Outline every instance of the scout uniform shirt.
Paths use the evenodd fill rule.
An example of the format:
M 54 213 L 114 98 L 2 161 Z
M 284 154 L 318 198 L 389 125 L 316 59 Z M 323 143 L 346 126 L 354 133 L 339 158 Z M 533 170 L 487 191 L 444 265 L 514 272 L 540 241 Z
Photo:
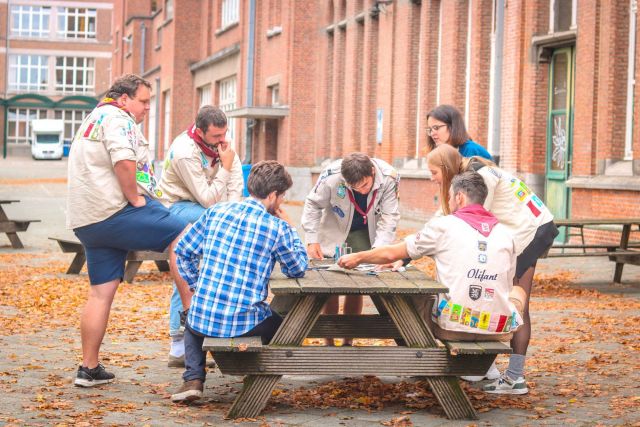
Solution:
M 347 185 L 341 174 L 341 158 L 328 166 L 321 174 L 315 186 L 306 198 L 301 223 L 304 230 L 306 243 L 320 243 L 324 256 L 334 256 L 335 246 L 344 243 L 349 233 L 355 209 L 347 194 Z M 367 204 L 370 203 L 374 190 L 378 190 L 374 204 L 367 214 L 367 221 L 370 243 L 374 247 L 390 244 L 395 241 L 396 228 L 400 218 L 398 196 L 398 187 L 400 178 L 396 170 L 386 162 L 378 159 L 371 159 L 374 165 L 375 174 L 373 186 L 367 197 Z
M 233 163 L 231 173 L 224 169 L 219 161 L 212 166 L 212 157 L 206 156 L 187 132 L 183 132 L 173 142 L 164 164 L 160 185 L 163 195 L 162 201 L 167 207 L 179 201 L 188 200 L 197 203 L 206 208 L 220 201 L 241 201 L 244 184 L 241 163 L 236 153 Z
M 84 120 L 74 137 L 69 156 L 68 169 L 67 228 L 73 229 L 105 220 L 125 207 L 128 202 L 121 189 L 114 170 L 115 163 L 124 160 L 136 161 L 137 167 L 136 178 L 139 194 L 159 198 L 162 194 L 158 188 L 152 165 L 149 160 L 148 143 L 130 114 L 112 105 L 104 105 L 93 110 Z
M 524 323 L 513 303 L 508 299 L 512 289 L 516 265 L 515 244 L 512 236 L 504 225 L 497 223 L 486 237 L 463 220 L 453 215 L 448 215 L 431 219 L 421 231 L 405 238 L 408 254 L 413 260 L 425 256 L 431 256 L 435 261 L 438 281 L 449 288 L 449 293 L 439 295 L 438 303 L 434 305 L 433 319 L 442 328 L 446 330 L 482 334 L 508 334 Z

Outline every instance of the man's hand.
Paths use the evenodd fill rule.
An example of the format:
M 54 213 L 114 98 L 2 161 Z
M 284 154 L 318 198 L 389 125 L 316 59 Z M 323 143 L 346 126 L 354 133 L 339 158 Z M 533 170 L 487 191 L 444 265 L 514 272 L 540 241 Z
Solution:
M 344 255 L 338 260 L 337 264 L 341 267 L 347 269 L 353 269 L 358 266 L 361 262 L 360 263 L 360 258 L 358 253 L 354 254 Z
M 235 152 L 231 146 L 229 142 L 225 141 L 217 145 L 218 152 L 221 164 L 223 168 L 230 172 L 235 158 Z
M 377 271 L 386 270 L 398 271 L 402 266 L 403 268 L 403 260 L 399 260 L 392 263 L 382 264 L 378 265 L 375 270 Z
M 323 259 L 324 257 L 322 252 L 321 245 L 318 243 L 309 243 L 311 244 L 307 244 L 307 253 L 309 258 L 314 259 Z
M 275 213 L 275 215 L 276 217 L 281 219 L 288 223 L 291 227 L 294 227 L 294 225 L 291 219 L 287 213 L 282 209 L 279 208 Z
M 137 208 L 142 207 L 146 205 L 146 200 L 143 196 L 139 195 L 138 194 L 137 200 L 134 201 L 136 202 L 131 202 L 130 204 L 135 207 Z

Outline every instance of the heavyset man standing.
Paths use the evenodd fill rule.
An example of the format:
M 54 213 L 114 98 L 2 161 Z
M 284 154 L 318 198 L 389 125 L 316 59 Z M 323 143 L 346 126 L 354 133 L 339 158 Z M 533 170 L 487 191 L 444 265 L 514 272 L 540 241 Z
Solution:
M 148 143 L 137 125 L 143 121 L 150 107 L 150 83 L 136 75 L 128 74 L 117 79 L 109 89 L 106 97 L 84 120 L 75 136 L 69 156 L 67 210 L 67 227 L 72 229 L 85 248 L 90 284 L 88 299 L 81 316 L 81 333 L 83 361 L 77 372 L 75 385 L 89 387 L 114 381 L 114 375 L 106 371 L 99 361 L 99 351 L 106 329 L 112 301 L 123 276 L 127 254 L 130 250 L 146 250 L 163 251 L 170 245 L 170 269 L 181 294 L 189 294 L 188 284 L 177 273 L 173 248 L 188 223 L 171 214 L 157 199 L 163 195 L 158 187 L 149 156 Z
M 208 105 L 200 108 L 194 123 L 173 141 L 163 166 L 163 171 L 160 186 L 163 196 L 162 202 L 170 209 L 171 213 L 192 224 L 204 213 L 205 209 L 219 202 L 241 200 L 243 188 L 242 166 L 239 158 L 226 139 L 227 127 L 227 117 L 221 109 Z M 174 284 L 170 307 L 170 327 L 171 345 L 168 367 L 184 367 L 184 350 L 183 331 L 180 327 L 181 296 Z M 191 293 L 187 297 L 190 301 Z
M 370 158 L 362 153 L 352 153 L 330 164 L 321 174 L 315 186 L 306 198 L 302 218 L 302 223 L 309 257 L 318 259 L 334 256 L 337 247 L 345 243 L 355 252 L 363 251 L 376 247 L 393 243 L 396 237 L 396 230 L 399 219 L 398 185 L 400 178 L 396 170 L 385 161 Z M 362 307 L 362 296 L 352 295 L 345 297 L 344 314 L 360 314 Z M 325 307 L 325 313 L 334 314 L 338 312 L 338 296 L 330 297 Z M 351 345 L 351 340 L 346 339 L 343 345 Z M 330 339 L 326 344 L 333 344 Z

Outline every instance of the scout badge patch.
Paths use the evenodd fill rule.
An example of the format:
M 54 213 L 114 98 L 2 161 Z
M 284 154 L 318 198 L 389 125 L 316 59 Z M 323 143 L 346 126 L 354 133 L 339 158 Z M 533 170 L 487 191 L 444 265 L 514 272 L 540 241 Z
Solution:
M 345 185 L 341 183 L 338 187 L 337 190 L 337 196 L 342 199 L 344 199 L 346 194 L 346 187 Z

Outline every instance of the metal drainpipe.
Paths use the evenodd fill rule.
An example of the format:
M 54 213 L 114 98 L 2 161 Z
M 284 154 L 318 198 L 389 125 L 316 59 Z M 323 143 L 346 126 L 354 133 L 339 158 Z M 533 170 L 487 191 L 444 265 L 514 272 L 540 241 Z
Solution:
M 3 145 L 3 158 L 6 158 L 7 154 L 8 132 L 8 101 L 7 103 L 8 95 L 8 84 L 9 80 L 8 76 L 9 60 L 9 33 L 11 10 L 11 0 L 7 0 L 7 11 L 5 37 L 5 84 L 4 99 L 5 97 L 4 106 L 4 125 L 3 134 L 4 138 Z
M 495 0 L 496 5 L 495 9 L 495 29 L 491 62 L 490 91 L 488 126 L 488 149 L 496 162 L 499 163 L 500 157 L 500 131 L 501 113 L 502 91 L 502 76 L 503 54 L 504 30 L 504 16 L 505 0 Z
M 254 74 L 254 60 L 255 38 L 255 24 L 256 0 L 249 0 L 249 30 L 248 41 L 247 64 L 247 107 L 253 106 Z M 252 160 L 251 152 L 252 150 L 253 128 L 254 126 L 253 119 L 247 119 L 245 129 L 245 157 L 243 161 L 244 164 L 250 164 Z
M 629 37 L 628 69 L 627 88 L 626 122 L 625 143 L 625 149 L 624 158 L 630 161 L 633 157 L 633 132 L 634 122 L 633 118 L 634 114 L 635 73 L 636 68 L 635 64 L 636 48 L 636 36 L 637 14 L 638 3 L 637 0 L 630 0 L 630 14 Z
M 140 75 L 143 75 L 145 70 L 145 55 L 146 33 L 146 27 L 144 23 L 144 21 L 141 25 L 141 52 L 140 71 Z
M 155 89 L 156 87 L 155 93 L 156 101 L 155 110 L 156 120 L 154 132 L 155 136 L 154 159 L 158 160 L 158 150 L 160 134 L 159 129 L 160 129 L 158 125 L 160 122 L 160 104 L 161 96 L 160 87 L 161 89 L 160 82 L 160 78 L 155 78 Z

